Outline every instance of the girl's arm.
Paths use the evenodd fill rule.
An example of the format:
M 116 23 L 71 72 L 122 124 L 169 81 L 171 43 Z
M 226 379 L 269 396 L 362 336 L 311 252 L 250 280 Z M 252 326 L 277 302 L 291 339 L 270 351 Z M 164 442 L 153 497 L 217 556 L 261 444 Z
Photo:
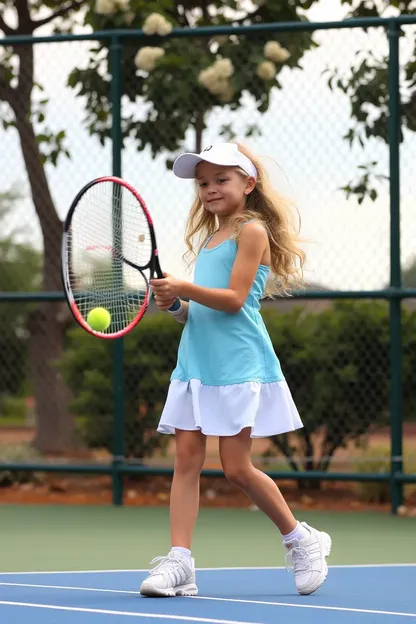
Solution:
M 264 253 L 268 245 L 268 238 L 265 230 L 259 223 L 249 223 L 240 231 L 238 249 L 228 288 L 222 289 L 208 288 L 185 282 L 180 282 L 179 295 L 216 310 L 232 313 L 236 313 L 240 311 L 248 295 L 253 283 Z

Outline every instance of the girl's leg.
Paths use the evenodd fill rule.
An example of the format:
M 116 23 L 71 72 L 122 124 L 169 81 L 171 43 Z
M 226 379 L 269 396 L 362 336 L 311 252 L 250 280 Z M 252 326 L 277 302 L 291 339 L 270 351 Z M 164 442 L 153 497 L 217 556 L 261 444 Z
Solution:
M 176 450 L 174 466 L 174 474 L 171 488 L 170 503 L 171 547 L 182 547 L 190 550 L 192 537 L 197 518 L 199 506 L 200 482 L 200 474 L 205 460 L 206 444 L 206 437 L 199 431 L 192 431 L 176 430 Z
M 142 583 L 140 589 L 141 594 L 147 596 L 185 596 L 196 595 L 198 591 L 196 583 L 194 560 L 191 556 L 191 541 L 198 513 L 199 501 L 200 474 L 205 460 L 206 437 L 198 431 L 192 431 L 176 430 L 176 451 L 170 501 L 171 549 L 167 556 L 158 558 L 151 563 L 159 562 Z
M 224 471 L 228 479 L 242 489 L 265 514 L 271 519 L 281 532 L 288 559 L 294 567 L 296 589 L 299 593 L 308 595 L 316 591 L 322 584 L 327 576 L 328 568 L 325 558 L 330 554 L 331 546 L 331 539 L 328 534 L 318 531 L 304 523 L 297 522 L 274 481 L 252 465 L 250 454 L 251 446 L 250 429 L 246 428 L 237 435 L 232 437 L 221 437 L 220 442 L 220 454 Z
M 250 498 L 275 524 L 283 535 L 291 533 L 297 527 L 297 522 L 275 482 L 265 474 L 253 466 L 251 459 L 251 450 L 252 440 L 250 436 L 250 428 L 245 428 L 236 436 L 220 438 L 220 455 L 223 468 L 227 479 L 242 489 Z

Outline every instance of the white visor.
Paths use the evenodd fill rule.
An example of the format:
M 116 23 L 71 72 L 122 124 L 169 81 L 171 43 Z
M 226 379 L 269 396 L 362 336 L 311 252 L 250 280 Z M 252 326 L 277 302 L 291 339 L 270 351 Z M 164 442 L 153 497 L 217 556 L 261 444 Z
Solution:
M 250 159 L 240 152 L 237 145 L 233 143 L 218 143 L 206 147 L 200 154 L 190 153 L 185 153 L 179 156 L 175 161 L 173 167 L 174 174 L 179 178 L 194 179 L 196 167 L 201 161 L 223 166 L 232 166 L 239 167 L 249 175 L 257 179 L 257 171 L 254 165 Z

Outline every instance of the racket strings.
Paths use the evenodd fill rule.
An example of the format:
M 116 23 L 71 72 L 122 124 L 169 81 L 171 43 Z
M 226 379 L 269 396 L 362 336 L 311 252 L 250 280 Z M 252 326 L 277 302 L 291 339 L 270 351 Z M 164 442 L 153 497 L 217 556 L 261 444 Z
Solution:
M 91 187 L 82 197 L 73 214 L 71 226 L 68 232 L 67 258 L 68 268 L 68 277 L 75 302 L 82 317 L 86 319 L 90 310 L 96 307 L 105 307 L 111 313 L 111 324 L 105 331 L 110 334 L 123 330 L 134 320 L 143 306 L 148 288 L 147 280 L 142 273 L 125 262 L 123 257 L 138 266 L 145 267 L 149 262 L 152 251 L 150 232 L 146 216 L 134 195 L 127 189 L 113 182 L 102 182 Z

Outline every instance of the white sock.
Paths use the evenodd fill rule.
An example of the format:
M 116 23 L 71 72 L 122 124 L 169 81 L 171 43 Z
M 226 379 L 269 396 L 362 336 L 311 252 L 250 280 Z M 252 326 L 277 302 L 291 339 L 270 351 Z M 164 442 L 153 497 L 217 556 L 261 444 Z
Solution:
M 189 561 L 190 563 L 191 559 L 191 550 L 188 549 L 183 547 L 172 547 L 171 550 L 171 552 L 178 552 L 185 556 Z
M 310 533 L 307 529 L 298 522 L 294 530 L 290 533 L 282 536 L 283 538 L 284 543 L 289 543 L 295 540 L 299 541 L 303 539 L 308 537 Z

